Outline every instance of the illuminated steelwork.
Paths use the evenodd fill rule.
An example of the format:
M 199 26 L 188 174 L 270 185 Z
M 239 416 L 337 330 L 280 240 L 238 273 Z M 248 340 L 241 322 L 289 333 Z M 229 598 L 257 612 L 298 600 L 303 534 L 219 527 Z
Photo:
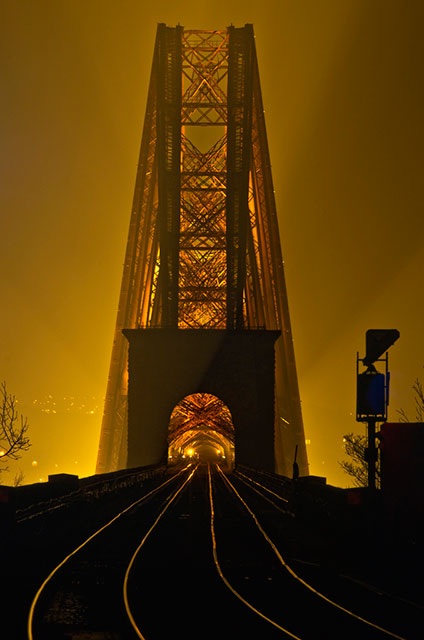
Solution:
M 218 398 L 208 393 L 195 393 L 185 398 L 176 406 L 171 415 L 169 429 L 169 457 L 179 457 L 189 446 L 194 453 L 200 446 L 210 445 L 224 454 L 230 465 L 234 463 L 234 428 L 229 408 Z
M 261 329 L 282 330 L 276 346 L 276 402 L 275 447 L 276 471 L 289 474 L 296 444 L 301 473 L 308 474 L 303 427 L 266 133 L 253 31 L 251 24 L 241 28 L 230 27 L 224 31 L 196 31 L 159 24 L 157 34 L 128 240 L 97 465 L 98 473 L 126 466 L 127 344 L 121 332 L 125 328 L 224 329 L 228 330 Z

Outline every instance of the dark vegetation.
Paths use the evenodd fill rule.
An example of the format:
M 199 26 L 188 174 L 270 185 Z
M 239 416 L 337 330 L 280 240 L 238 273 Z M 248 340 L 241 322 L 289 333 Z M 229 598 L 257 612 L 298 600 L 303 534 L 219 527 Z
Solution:
M 14 395 L 10 394 L 7 390 L 6 383 L 2 382 L 0 385 L 0 473 L 8 470 L 7 461 L 19 459 L 23 452 L 27 451 L 31 445 L 27 435 L 27 431 L 29 426 L 26 418 L 19 413 L 17 409 L 17 401 Z
M 343 470 L 352 478 L 354 486 L 361 487 L 366 487 L 368 482 L 367 473 L 366 451 L 367 445 L 367 436 L 353 433 L 344 434 L 343 440 L 345 448 L 345 452 L 349 460 L 338 461 Z M 415 422 L 424 422 L 424 390 L 421 381 L 417 378 L 412 387 L 414 393 L 415 407 Z M 407 423 L 411 421 L 405 410 L 402 408 L 396 411 L 399 415 L 399 421 Z M 380 467 L 380 462 L 378 457 L 376 468 L 376 486 L 380 487 L 381 480 Z

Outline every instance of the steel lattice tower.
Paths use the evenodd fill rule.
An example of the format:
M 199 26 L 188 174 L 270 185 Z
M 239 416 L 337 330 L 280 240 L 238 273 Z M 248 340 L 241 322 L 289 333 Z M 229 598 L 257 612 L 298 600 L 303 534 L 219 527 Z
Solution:
M 196 31 L 159 24 L 157 33 L 128 239 L 97 463 L 97 473 L 126 467 L 127 446 L 126 423 L 128 346 L 121 330 L 137 328 L 221 329 L 241 331 L 245 329 L 276 329 L 282 331 L 276 346 L 275 470 L 290 476 L 296 444 L 301 475 L 308 473 L 305 443 L 289 314 L 253 30 L 251 24 L 241 28 L 230 27 L 224 31 Z

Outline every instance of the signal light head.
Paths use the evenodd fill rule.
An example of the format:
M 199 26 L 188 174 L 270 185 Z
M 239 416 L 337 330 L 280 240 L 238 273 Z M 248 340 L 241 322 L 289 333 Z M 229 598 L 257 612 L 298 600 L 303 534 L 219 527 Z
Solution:
M 399 337 L 400 334 L 398 330 L 394 329 L 382 329 L 378 330 L 374 329 L 369 329 L 366 333 L 366 355 L 362 362 L 365 366 L 369 366 L 379 358 Z

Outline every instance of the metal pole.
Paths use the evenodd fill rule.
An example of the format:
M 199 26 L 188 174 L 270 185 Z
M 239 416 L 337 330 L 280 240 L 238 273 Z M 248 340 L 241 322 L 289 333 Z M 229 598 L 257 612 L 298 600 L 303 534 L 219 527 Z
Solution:
M 374 491 L 376 487 L 376 459 L 377 455 L 376 442 L 376 419 L 370 418 L 368 420 L 368 449 L 367 453 L 368 471 L 368 488 Z

